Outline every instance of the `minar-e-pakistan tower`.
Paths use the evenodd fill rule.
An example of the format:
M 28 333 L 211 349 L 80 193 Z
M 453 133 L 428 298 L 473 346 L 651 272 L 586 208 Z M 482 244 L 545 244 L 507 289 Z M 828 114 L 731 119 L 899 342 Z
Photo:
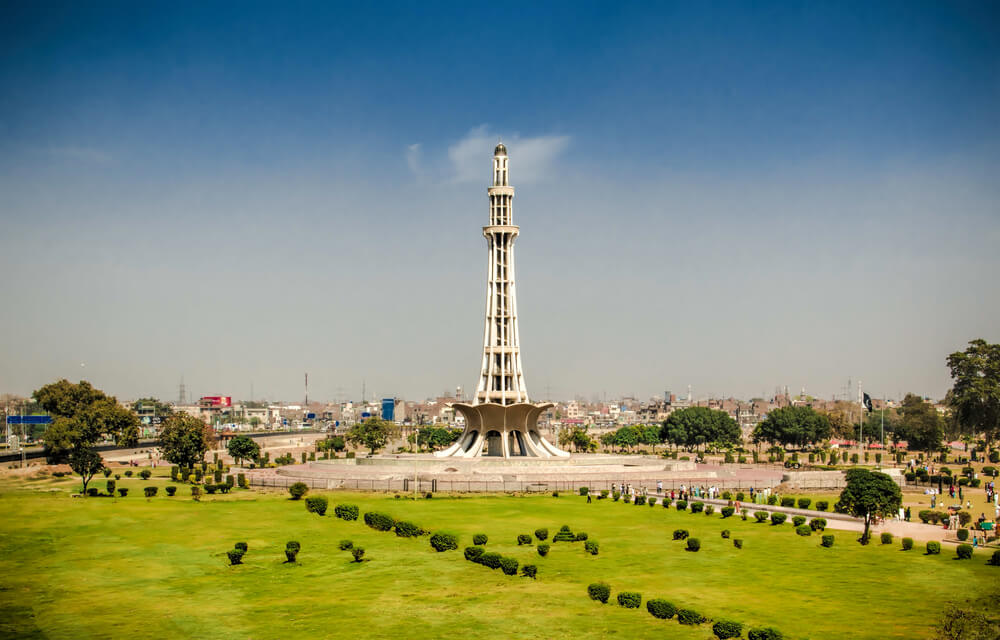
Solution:
M 473 404 L 454 403 L 453 407 L 464 416 L 467 425 L 456 444 L 434 455 L 442 457 L 474 458 L 483 456 L 508 458 L 517 457 L 569 457 L 568 453 L 547 442 L 538 432 L 537 420 L 541 412 L 554 405 L 530 403 L 522 372 L 519 346 L 514 263 L 514 241 L 520 229 L 512 223 L 512 202 L 515 189 L 508 183 L 508 156 L 505 146 L 501 143 L 496 146 L 493 161 L 493 184 L 488 189 L 490 204 L 490 224 L 482 229 L 489 251 L 484 338 L 481 374 Z

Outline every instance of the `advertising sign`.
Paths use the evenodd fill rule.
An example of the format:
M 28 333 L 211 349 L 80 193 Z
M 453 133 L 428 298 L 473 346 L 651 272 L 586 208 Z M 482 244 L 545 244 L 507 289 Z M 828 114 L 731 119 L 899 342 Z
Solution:
M 202 404 L 212 407 L 229 407 L 233 404 L 230 396 L 204 396 L 200 399 Z

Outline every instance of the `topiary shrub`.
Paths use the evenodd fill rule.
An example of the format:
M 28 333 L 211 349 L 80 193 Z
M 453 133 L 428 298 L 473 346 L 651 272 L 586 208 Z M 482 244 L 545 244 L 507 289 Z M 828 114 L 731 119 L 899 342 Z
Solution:
M 770 514 L 766 511 L 761 510 L 754 512 L 754 516 L 757 522 L 760 523 L 766 522 Z
M 89 487 L 86 493 L 88 497 L 97 497 L 99 494 L 99 490 L 95 487 Z
M 679 511 L 684 511 L 687 509 L 688 503 L 686 500 L 677 500 L 675 504 L 676 504 L 676 509 Z
M 339 504 L 335 506 L 334 511 L 335 516 L 346 521 L 354 521 L 358 519 L 359 513 L 359 507 L 354 504 Z
M 662 500 L 662 504 L 663 508 L 669 508 L 671 504 L 672 500 L 668 497 L 664 497 Z
M 741 539 L 733 539 L 733 543 L 735 548 L 740 549 L 744 548 L 743 547 L 743 540 Z
M 292 500 L 298 500 L 302 498 L 308 491 L 309 487 L 305 483 L 301 482 L 297 482 L 288 487 L 289 492 Z
M 911 550 L 914 545 L 913 539 L 908 537 L 904 537 L 901 541 L 902 546 L 902 550 L 907 551 Z
M 444 532 L 439 532 L 430 537 L 430 545 L 438 552 L 442 552 L 450 550 L 454 550 L 458 548 L 458 541 L 456 536 L 452 534 Z
M 963 542 L 967 540 L 969 536 L 969 531 L 966 529 L 957 529 L 956 533 L 958 540 L 963 541 Z
M 127 477 L 132 477 L 133 473 L 133 472 L 131 469 L 124 471 L 124 475 Z
M 557 491 L 553 491 L 552 493 L 552 497 L 554 497 L 558 498 L 559 496 L 559 492 Z
M 534 535 L 539 541 L 543 541 L 547 539 L 549 533 L 547 528 L 539 528 L 534 531 Z
M 797 515 L 798 516 L 793 516 L 792 520 L 793 526 L 797 527 L 806 523 L 806 517 Z
M 575 541 L 586 541 L 588 538 L 588 534 L 585 532 L 578 532 L 575 536 Z
M 686 625 L 698 625 L 707 621 L 706 617 L 694 610 L 690 609 L 680 609 L 677 613 L 678 623 Z
M 211 494 L 215 494 L 216 490 L 217 490 L 217 486 L 213 484 L 207 484 L 206 483 L 205 488 L 206 493 Z
M 242 541 L 235 543 L 234 548 L 243 551 L 244 553 L 248 551 L 248 545 L 245 541 Z
M 733 516 L 735 512 L 735 508 L 727 506 L 721 509 L 720 512 L 723 519 Z
M 647 497 L 647 502 L 650 507 L 654 507 L 655 506 L 657 502 L 657 498 L 652 496 Z
M 239 549 L 228 550 L 227 555 L 231 566 L 232 565 L 237 565 L 242 564 L 242 558 L 246 551 Z
M 485 548 L 481 546 L 469 546 L 464 549 L 464 556 L 467 561 L 473 562 L 477 562 L 481 556 L 485 553 Z
M 150 498 L 156 496 L 158 491 L 158 486 L 148 486 L 144 487 L 144 491 L 145 497 Z
M 152 474 L 150 470 L 148 469 L 142 469 L 139 474 L 140 478 L 144 480 L 148 480 L 151 476 Z
M 589 493 L 589 488 L 584 486 L 585 487 L 579 487 L 578 491 L 580 496 L 587 496 Z
M 687 543 L 686 550 L 690 552 L 696 552 L 700 550 L 700 540 L 697 538 L 688 538 Z
M 365 549 L 361 547 L 353 547 L 351 550 L 353 561 L 359 563 L 363 562 L 363 558 L 365 554 Z
M 807 509 L 810 507 L 812 500 L 809 498 L 799 498 L 796 503 L 798 508 L 803 509 Z
M 926 543 L 926 555 L 935 555 L 940 554 L 940 543 L 935 541 L 931 541 Z
M 673 531 L 672 538 L 673 536 L 673 540 L 682 540 L 686 539 L 689 535 L 689 531 L 682 529 L 678 529 Z
M 795 507 L 795 499 L 789 496 L 781 497 L 781 507 Z
M 705 512 L 706 516 L 710 516 L 714 514 L 714 510 L 715 510 L 713 505 L 706 505 L 704 509 L 704 514 Z
M 619 491 L 614 491 L 612 495 L 613 501 L 617 501 L 620 499 L 621 495 Z
M 815 510 L 822 511 L 827 511 L 829 505 L 828 501 L 817 501 L 814 506 Z
M 724 639 L 739 638 L 742 633 L 742 624 L 734 621 L 720 620 L 713 624 L 712 630 L 715 636 L 720 639 Z
M 748 631 L 748 640 L 784 640 L 784 636 L 777 630 L 773 628 L 767 627 L 765 628 L 755 628 Z
M 113 495 L 115 491 L 116 487 L 116 480 L 108 480 L 106 483 L 106 490 L 109 495 Z
M 783 513 L 773 513 L 770 515 L 770 519 L 773 526 L 781 525 L 786 521 L 787 515 Z
M 350 550 L 353 546 L 353 542 L 350 540 L 341 540 L 338 545 L 340 550 Z
M 973 549 L 972 545 L 966 544 L 959 544 L 956 549 L 956 554 L 958 559 L 971 559 L 973 554 Z
M 634 592 L 622 591 L 617 596 L 618 605 L 627 608 L 638 608 L 641 604 L 641 594 L 638 592 Z
M 699 513 L 704 511 L 705 505 L 703 502 L 694 502 L 690 504 L 690 513 Z
M 524 545 L 528 545 L 532 544 L 532 537 L 527 534 L 519 534 L 517 537 L 517 542 L 519 546 Z
M 741 491 L 737 492 L 735 497 L 736 501 L 743 502 L 745 499 L 745 493 Z
M 306 498 L 305 504 L 307 512 L 315 513 L 320 516 L 324 516 L 328 507 L 328 501 L 326 497 L 318 496 L 313 496 Z
M 395 521 L 392 517 L 386 514 L 378 512 L 366 512 L 363 517 L 365 524 L 371 528 L 380 531 L 389 531 L 394 527 Z
M 591 555 L 598 555 L 599 551 L 599 546 L 597 542 L 592 540 L 587 540 L 584 545 L 585 551 Z
M 563 525 L 557 533 L 552 538 L 553 542 L 557 542 L 564 541 L 572 542 L 576 540 L 576 538 L 567 525 Z
M 1000 566 L 1000 550 L 997 550 L 992 553 L 991 557 L 988 561 L 989 566 Z
M 397 521 L 394 526 L 394 530 L 397 537 L 417 537 L 423 534 L 424 532 L 421 528 L 412 522 L 404 521 Z
M 634 503 L 636 506 L 643 505 L 646 503 L 646 497 L 641 495 L 639 495 L 635 497 Z
M 519 563 L 516 559 L 509 557 L 502 557 L 500 560 L 500 568 L 505 575 L 517 575 Z
M 286 545 L 285 552 L 286 558 L 286 562 L 291 563 L 296 562 L 297 555 L 301 548 L 299 543 L 294 541 L 289 541 Z
M 537 575 L 537 565 L 523 565 L 521 568 L 521 573 L 522 577 L 527 577 L 535 579 Z
M 128 493 L 129 489 L 125 487 L 123 487 L 118 489 L 118 493 L 120 497 L 126 497 Z
M 886 545 L 892 544 L 893 540 L 893 535 L 887 532 L 883 532 L 880 537 L 881 544 Z
M 606 604 L 608 602 L 610 595 L 610 586 L 606 583 L 601 582 L 588 585 L 587 590 L 590 599 Z
M 478 563 L 492 569 L 496 569 L 500 567 L 500 562 L 502 557 L 499 553 L 485 552 L 479 556 Z
M 833 534 L 826 534 L 822 536 L 821 545 L 828 548 L 833 546 L 835 538 Z
M 543 557 L 547 556 L 550 549 L 550 544 L 539 544 L 536 548 L 538 555 Z
M 721 535 L 722 539 L 729 539 L 731 535 L 731 534 L 730 530 L 726 529 L 727 530 L 722 530 Z
M 239 488 L 247 489 L 248 485 L 245 474 L 240 472 L 237 476 L 237 484 Z
M 675 615 L 677 610 L 675 605 L 668 601 L 663 599 L 652 599 L 647 601 L 647 611 L 654 617 L 660 619 L 670 619 Z
M 823 518 L 814 518 L 809 522 L 809 526 L 815 531 L 824 531 L 827 525 L 827 520 Z
M 174 496 L 176 492 L 177 488 L 178 487 L 172 486 L 166 486 L 165 490 L 168 496 Z

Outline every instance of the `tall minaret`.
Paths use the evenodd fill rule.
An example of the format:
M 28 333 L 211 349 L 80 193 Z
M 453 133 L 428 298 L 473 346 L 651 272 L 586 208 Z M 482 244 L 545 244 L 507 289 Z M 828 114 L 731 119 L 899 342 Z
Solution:
M 488 189 L 490 208 L 490 224 L 482 229 L 487 240 L 489 252 L 483 355 L 481 373 L 474 404 L 493 403 L 504 405 L 529 402 L 520 360 L 514 265 L 514 241 L 520 230 L 512 222 L 512 202 L 515 192 L 508 179 L 508 156 L 505 146 L 501 142 L 495 148 L 493 160 L 493 183 Z

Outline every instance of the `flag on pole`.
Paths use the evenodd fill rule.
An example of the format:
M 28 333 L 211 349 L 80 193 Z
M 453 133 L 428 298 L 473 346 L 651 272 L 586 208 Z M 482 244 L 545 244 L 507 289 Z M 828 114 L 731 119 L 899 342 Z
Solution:
M 863 393 L 863 405 L 869 413 L 873 411 L 873 407 L 871 399 L 868 393 Z

